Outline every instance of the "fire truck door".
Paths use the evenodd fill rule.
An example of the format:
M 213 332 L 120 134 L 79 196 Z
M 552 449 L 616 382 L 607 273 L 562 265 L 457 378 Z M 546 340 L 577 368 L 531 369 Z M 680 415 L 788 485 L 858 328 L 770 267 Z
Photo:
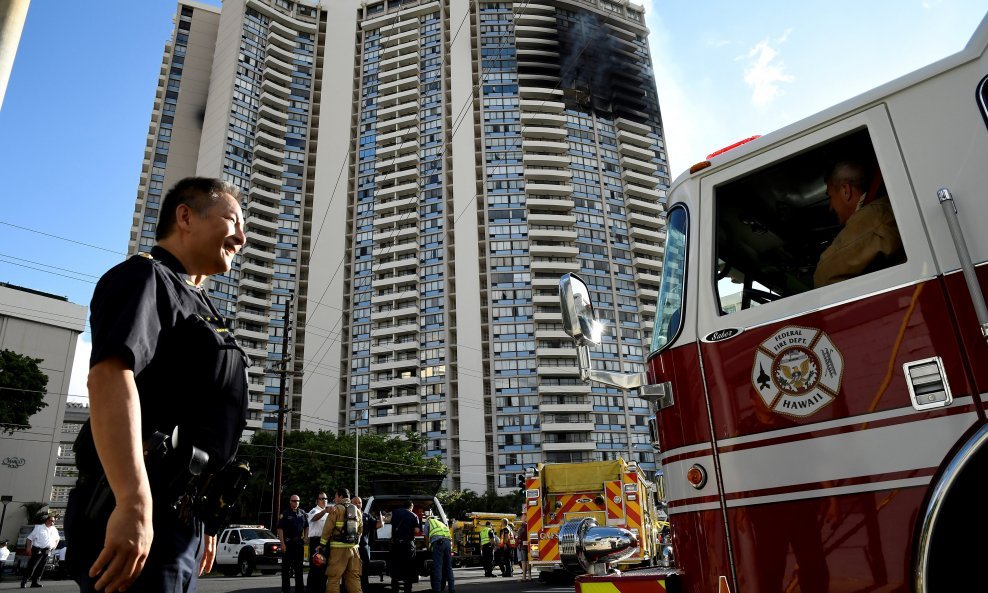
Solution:
M 771 591 L 798 580 L 803 591 L 828 590 L 827 583 L 868 574 L 875 582 L 906 583 L 909 577 L 908 557 L 882 551 L 882 540 L 908 541 L 912 536 L 916 512 L 940 463 L 977 417 L 941 280 L 885 107 L 881 105 L 770 148 L 701 179 L 702 227 L 711 231 L 700 238 L 697 332 L 714 435 L 715 471 L 721 487 L 738 586 L 741 591 Z M 833 217 L 830 195 L 848 189 L 832 185 L 852 173 L 865 193 L 843 216 Z M 881 226 L 883 244 L 875 248 L 855 235 L 865 218 Z M 908 377 L 902 365 L 921 364 L 927 378 Z M 846 249 L 827 265 L 830 247 Z M 861 266 L 865 248 L 878 254 Z

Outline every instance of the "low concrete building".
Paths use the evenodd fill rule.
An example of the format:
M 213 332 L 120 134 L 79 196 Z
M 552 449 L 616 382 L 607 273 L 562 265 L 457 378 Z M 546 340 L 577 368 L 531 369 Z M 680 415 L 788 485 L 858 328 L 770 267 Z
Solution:
M 86 325 L 87 307 L 68 302 L 65 298 L 21 287 L 0 283 L 0 348 L 42 360 L 39 366 L 49 379 L 44 400 L 47 405 L 29 419 L 30 427 L 5 434 L 0 442 L 0 496 L 9 497 L 0 537 L 14 541 L 19 527 L 28 521 L 22 503 L 31 502 L 51 503 L 55 487 L 71 486 L 75 477 L 56 477 L 56 468 L 72 463 L 70 443 L 75 436 L 63 433 L 68 391 L 77 342 Z M 60 499 L 64 490 L 58 490 Z

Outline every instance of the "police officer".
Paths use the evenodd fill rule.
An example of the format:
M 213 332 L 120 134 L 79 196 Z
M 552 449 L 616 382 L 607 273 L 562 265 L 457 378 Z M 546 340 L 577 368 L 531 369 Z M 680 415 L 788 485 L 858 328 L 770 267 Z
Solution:
M 411 593 L 413 583 L 417 580 L 415 561 L 415 537 L 421 526 L 418 516 L 413 512 L 414 504 L 413 500 L 408 500 L 405 508 L 396 508 L 391 515 L 391 524 L 392 528 L 390 557 L 391 563 L 389 570 L 392 582 L 392 589 L 397 593 L 399 579 L 403 584 L 404 593 Z
M 283 550 L 282 571 L 282 593 L 291 593 L 291 580 L 293 573 L 296 583 L 296 593 L 304 593 L 303 574 L 304 543 L 308 525 L 307 514 L 299 508 L 301 498 L 294 494 L 290 496 L 290 507 L 283 512 L 277 526 L 277 533 Z
M 144 445 L 176 429 L 186 452 L 193 445 L 208 456 L 195 458 L 204 473 L 218 472 L 233 459 L 245 424 L 247 400 L 246 357 L 237 345 L 228 326 L 206 295 L 205 278 L 230 271 L 234 257 L 245 243 L 244 222 L 236 187 L 217 179 L 187 178 L 177 183 L 166 195 L 158 215 L 157 242 L 149 254 L 135 255 L 107 272 L 97 283 L 91 305 L 92 351 L 89 376 L 90 420 L 78 436 L 75 448 L 80 477 L 70 496 L 66 519 L 67 538 L 72 541 L 67 560 L 83 591 L 194 591 L 198 575 L 210 569 L 215 553 L 215 534 L 205 534 L 201 521 L 172 504 L 177 473 L 162 477 L 144 457 Z

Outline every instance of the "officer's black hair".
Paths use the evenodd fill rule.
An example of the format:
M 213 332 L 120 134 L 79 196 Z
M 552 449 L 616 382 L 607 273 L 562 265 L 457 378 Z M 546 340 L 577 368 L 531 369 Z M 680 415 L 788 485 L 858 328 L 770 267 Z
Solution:
M 159 214 L 159 220 L 155 233 L 155 241 L 160 241 L 170 235 L 176 223 L 176 212 L 179 205 L 186 204 L 200 217 L 204 216 L 211 206 L 218 200 L 221 193 L 227 193 L 239 200 L 240 189 L 235 186 L 220 179 L 201 177 L 189 177 L 179 181 L 167 192 L 161 206 Z
M 346 488 L 338 488 L 335 493 L 335 495 L 349 500 L 351 498 L 349 490 Z

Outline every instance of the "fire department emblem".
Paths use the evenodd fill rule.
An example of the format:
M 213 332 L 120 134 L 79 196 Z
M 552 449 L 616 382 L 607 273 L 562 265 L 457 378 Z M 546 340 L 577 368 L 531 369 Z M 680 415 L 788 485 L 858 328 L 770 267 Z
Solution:
M 830 404 L 839 394 L 843 368 L 843 357 L 826 333 L 821 330 L 794 326 L 787 326 L 758 346 L 752 371 L 752 385 L 767 406 L 777 413 L 800 418 L 810 416 Z

